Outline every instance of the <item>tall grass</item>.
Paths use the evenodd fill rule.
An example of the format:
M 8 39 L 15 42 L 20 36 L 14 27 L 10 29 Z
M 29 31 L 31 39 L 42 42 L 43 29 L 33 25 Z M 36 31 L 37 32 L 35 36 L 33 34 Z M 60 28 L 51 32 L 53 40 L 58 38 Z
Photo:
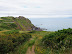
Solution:
M 48 49 L 49 48 L 53 50 L 51 51 L 57 54 L 61 53 L 62 54 L 64 53 L 72 47 L 72 29 L 70 28 L 68 29 L 59 30 L 55 32 L 48 35 L 45 35 L 42 40 L 41 43 L 44 47 L 44 48 Z
M 14 32 L 12 31 L 11 32 L 9 31 L 9 32 L 6 32 L 6 34 L 3 35 L 0 35 L 0 54 L 5 54 L 11 51 L 13 52 L 15 48 L 18 47 L 19 45 L 22 45 L 22 43 L 23 43 L 27 41 L 31 38 L 31 35 L 27 33 L 25 34 L 25 33 L 19 33 L 18 31 L 17 32 L 14 31 Z M 10 33 L 9 32 L 10 32 Z

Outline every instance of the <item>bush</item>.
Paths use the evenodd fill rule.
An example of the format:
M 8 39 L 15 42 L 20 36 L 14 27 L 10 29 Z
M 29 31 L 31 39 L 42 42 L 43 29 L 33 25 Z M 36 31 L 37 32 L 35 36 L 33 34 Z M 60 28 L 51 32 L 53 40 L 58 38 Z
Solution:
M 0 28 L 6 29 L 10 30 L 8 29 L 16 29 L 17 27 L 17 25 L 13 23 L 1 23 Z
M 15 48 L 19 45 L 28 40 L 30 40 L 28 39 L 32 36 L 29 34 L 21 33 L 23 34 L 19 33 L 12 33 L 8 34 L 0 35 L 0 54 L 4 54 L 10 52 L 8 51 L 13 51 L 14 49 Z
M 0 28 L 0 31 L 4 30 L 2 29 L 4 28 Z
M 56 50 L 64 50 L 71 47 L 72 45 L 72 29 L 71 28 L 67 29 L 59 30 L 55 32 L 48 35 L 44 35 L 46 36 L 44 38 L 43 36 L 42 43 L 45 47 L 49 47 Z
M 19 30 L 13 30 L 9 31 L 3 33 L 5 34 L 14 34 L 19 33 Z
M 33 30 L 28 33 L 35 33 L 37 31 Z

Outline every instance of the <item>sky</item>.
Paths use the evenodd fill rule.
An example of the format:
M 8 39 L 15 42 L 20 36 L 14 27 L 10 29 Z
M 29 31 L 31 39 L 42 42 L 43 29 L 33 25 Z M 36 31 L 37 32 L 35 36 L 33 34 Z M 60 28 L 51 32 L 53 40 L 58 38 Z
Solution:
M 28 18 L 46 18 L 57 17 L 55 18 L 62 17 L 72 17 L 72 0 L 0 0 L 0 16 L 24 16 Z

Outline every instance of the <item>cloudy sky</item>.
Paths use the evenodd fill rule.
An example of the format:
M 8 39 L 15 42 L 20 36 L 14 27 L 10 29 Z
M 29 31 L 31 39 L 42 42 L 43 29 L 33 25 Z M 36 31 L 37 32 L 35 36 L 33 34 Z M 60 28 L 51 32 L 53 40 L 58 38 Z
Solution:
M 44 17 L 42 18 L 46 17 L 44 18 L 57 17 L 72 17 L 72 0 L 0 0 L 0 16 L 9 16 L 7 15 L 12 16 L 24 16 L 28 18 L 41 18 Z

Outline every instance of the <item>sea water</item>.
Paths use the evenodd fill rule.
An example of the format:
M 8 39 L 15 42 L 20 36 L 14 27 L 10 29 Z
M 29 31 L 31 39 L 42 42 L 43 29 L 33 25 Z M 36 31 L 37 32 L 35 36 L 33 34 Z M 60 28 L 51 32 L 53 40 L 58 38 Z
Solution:
M 72 19 L 70 18 L 30 18 L 30 19 L 32 23 L 33 24 L 37 27 L 44 28 L 48 30 L 46 31 L 55 31 L 63 29 L 72 28 Z

